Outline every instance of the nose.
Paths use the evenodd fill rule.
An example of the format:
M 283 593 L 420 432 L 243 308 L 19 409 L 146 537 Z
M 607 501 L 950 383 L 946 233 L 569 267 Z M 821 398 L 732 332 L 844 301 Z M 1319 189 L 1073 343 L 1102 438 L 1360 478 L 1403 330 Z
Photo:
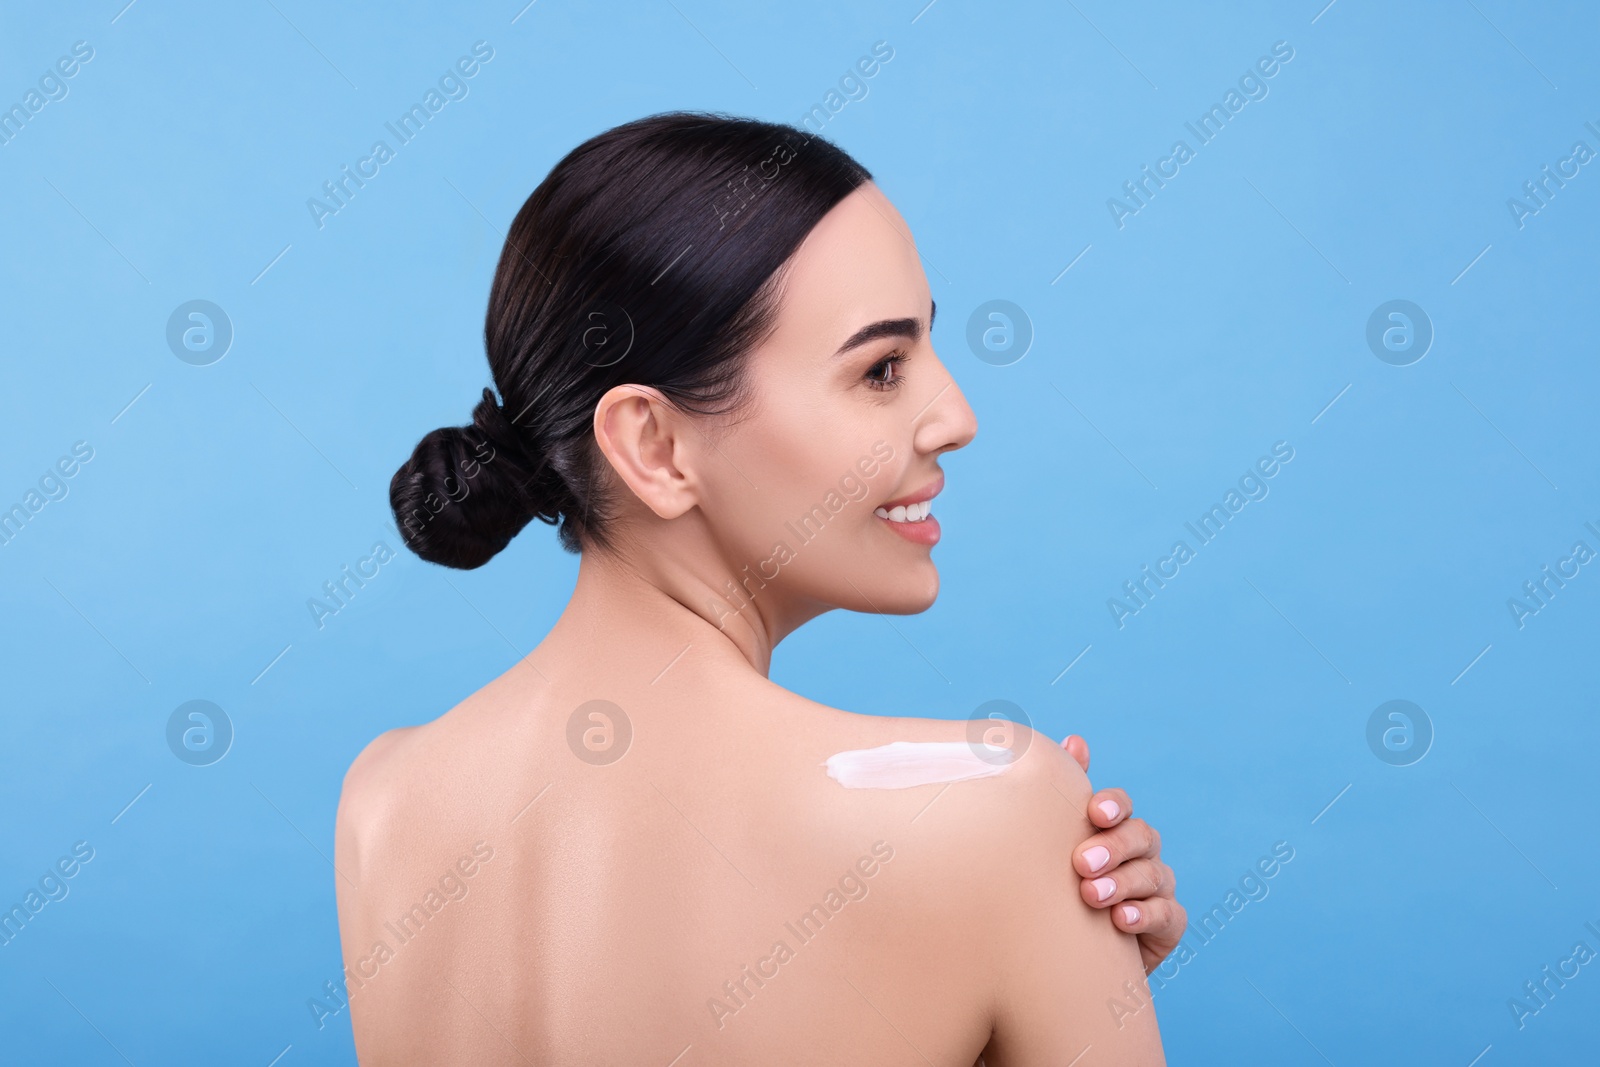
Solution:
M 943 363 L 934 356 L 937 372 L 931 385 L 932 391 L 924 409 L 918 417 L 912 443 L 919 454 L 934 455 L 961 448 L 971 442 L 977 433 L 977 420 L 963 393 Z

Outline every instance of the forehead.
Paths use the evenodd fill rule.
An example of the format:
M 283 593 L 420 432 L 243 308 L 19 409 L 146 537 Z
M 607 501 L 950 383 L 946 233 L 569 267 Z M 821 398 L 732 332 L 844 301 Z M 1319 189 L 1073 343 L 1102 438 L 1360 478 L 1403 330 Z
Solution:
M 928 286 L 908 226 L 875 184 L 868 182 L 839 202 L 812 230 L 791 259 L 785 282 L 783 299 L 773 340 L 781 344 L 829 345 L 827 354 L 864 324 L 887 318 L 926 318 L 929 302 Z

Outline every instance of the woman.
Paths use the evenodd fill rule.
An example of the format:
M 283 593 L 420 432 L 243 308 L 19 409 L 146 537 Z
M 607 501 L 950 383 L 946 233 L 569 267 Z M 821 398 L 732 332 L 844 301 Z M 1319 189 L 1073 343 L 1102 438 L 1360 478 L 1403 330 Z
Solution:
M 802 623 L 832 608 L 903 615 L 928 609 L 938 592 L 930 501 L 944 485 L 937 458 L 974 438 L 975 417 L 930 345 L 934 305 L 909 230 L 863 168 L 834 146 L 789 126 L 675 112 L 628 123 L 581 144 L 535 190 L 514 221 L 493 281 L 485 337 L 500 402 L 486 389 L 469 426 L 430 432 L 394 477 L 390 496 L 407 543 L 425 559 L 462 569 L 483 565 L 534 517 L 557 526 L 562 545 L 582 555 L 575 592 L 556 626 L 529 656 L 436 721 L 379 736 L 347 774 L 336 827 L 339 915 L 356 1045 L 363 1063 L 891 1064 L 1058 1063 L 1159 1064 L 1162 1050 L 1142 974 L 1172 948 L 1184 925 L 1156 839 L 1117 790 L 1091 795 L 1082 741 L 1071 755 L 1021 725 L 855 715 L 793 695 L 767 679 L 773 647 Z

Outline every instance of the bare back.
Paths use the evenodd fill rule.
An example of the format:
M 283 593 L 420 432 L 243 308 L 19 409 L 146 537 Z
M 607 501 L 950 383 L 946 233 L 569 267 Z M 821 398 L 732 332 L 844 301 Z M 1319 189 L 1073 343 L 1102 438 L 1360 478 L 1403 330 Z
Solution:
M 608 689 L 539 675 L 532 657 L 435 722 L 381 736 L 350 769 L 336 835 L 341 929 L 357 1050 L 363 1063 L 870 1064 L 1022 1063 L 1099 1046 L 1082 1064 L 1161 1062 L 1153 1012 L 1107 1011 L 1143 978 L 1135 943 L 1078 900 L 1069 851 L 1092 831 L 1082 813 L 1090 788 L 1077 766 L 1041 737 L 1005 775 L 902 789 L 845 789 L 823 770 L 829 754 L 901 740 L 960 740 L 964 723 L 853 715 L 808 702 L 751 673 L 736 676 L 692 649 L 655 683 L 616 679 Z

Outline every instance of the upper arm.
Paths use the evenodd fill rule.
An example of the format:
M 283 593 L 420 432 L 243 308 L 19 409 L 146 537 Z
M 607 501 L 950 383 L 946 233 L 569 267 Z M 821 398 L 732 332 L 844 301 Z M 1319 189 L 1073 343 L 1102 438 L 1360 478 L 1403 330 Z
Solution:
M 1004 851 L 991 853 L 998 868 L 988 908 L 993 938 L 993 1031 L 983 1059 L 989 1065 L 1071 1062 L 1089 1047 L 1095 1051 L 1083 1063 L 1164 1064 L 1160 1039 L 1135 937 L 1116 930 L 1105 913 L 1090 908 L 1080 899 L 1080 877 L 1072 867 L 1072 850 L 1095 831 L 1085 815 L 1092 790 L 1083 771 L 1067 753 L 1041 735 L 1033 735 L 1027 750 L 1009 772 L 993 781 L 1005 782 L 999 826 Z

